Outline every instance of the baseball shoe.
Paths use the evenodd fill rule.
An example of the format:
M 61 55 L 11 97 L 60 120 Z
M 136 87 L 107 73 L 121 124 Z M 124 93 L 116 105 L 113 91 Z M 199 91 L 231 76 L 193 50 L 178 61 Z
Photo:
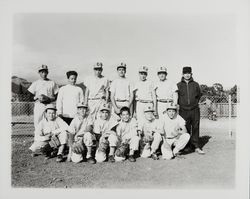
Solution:
M 62 162 L 63 161 L 63 157 L 62 154 L 58 154 L 60 155 L 57 155 L 56 162 Z
M 134 157 L 134 155 L 130 155 L 128 159 L 130 162 L 135 162 L 136 160 Z
M 197 148 L 196 147 L 195 152 L 201 155 L 204 155 L 206 153 L 204 151 L 199 148 Z
M 154 160 L 158 160 L 159 158 L 156 153 L 152 153 L 151 156 L 152 159 Z
M 92 164 L 96 164 L 96 160 L 92 157 L 88 157 L 90 158 L 87 158 L 87 162 Z
M 111 161 L 112 163 L 115 162 L 115 159 L 113 155 L 110 155 L 108 159 L 110 163 Z
M 189 147 L 185 148 L 182 150 L 185 154 L 186 154 L 194 152 L 193 148 Z

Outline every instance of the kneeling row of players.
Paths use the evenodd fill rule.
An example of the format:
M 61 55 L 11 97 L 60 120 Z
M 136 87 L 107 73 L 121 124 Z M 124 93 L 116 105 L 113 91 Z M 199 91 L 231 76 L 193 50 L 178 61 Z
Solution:
M 77 163 L 85 159 L 90 163 L 102 162 L 107 160 L 111 162 L 122 161 L 128 158 L 128 161 L 135 162 L 136 152 L 141 149 L 140 156 L 146 158 L 152 157 L 155 161 L 159 159 L 157 151 L 161 151 L 163 159 L 171 159 L 178 155 L 181 150 L 185 147 L 191 137 L 187 132 L 185 125 L 185 120 L 178 114 L 176 105 L 170 103 L 163 117 L 159 120 L 154 117 L 154 109 L 150 106 L 146 107 L 144 111 L 145 120 L 137 121 L 131 117 L 130 110 L 128 107 L 121 108 L 120 115 L 121 121 L 113 120 L 111 117 L 109 104 L 103 104 L 100 110 L 100 117 L 93 121 L 87 114 L 88 107 L 83 103 L 79 103 L 77 107 L 77 113 L 69 126 L 61 118 L 56 116 L 56 107 L 52 104 L 47 105 L 43 118 L 38 125 L 35 130 L 34 142 L 30 148 L 32 152 L 32 157 L 42 152 L 48 159 L 56 155 L 57 157 L 56 161 L 60 162 L 64 161 L 63 155 L 65 152 L 65 148 L 68 144 L 69 148 L 67 156 L 67 161 L 71 161 Z M 96 148 L 95 152 L 93 154 L 93 148 Z

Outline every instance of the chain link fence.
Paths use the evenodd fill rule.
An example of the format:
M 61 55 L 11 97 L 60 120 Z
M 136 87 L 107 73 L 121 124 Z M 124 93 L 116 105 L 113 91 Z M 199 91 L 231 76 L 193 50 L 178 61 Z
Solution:
M 219 97 L 217 96 L 202 96 L 201 100 L 200 101 L 200 106 L 201 120 L 210 119 L 212 120 L 211 115 L 215 114 L 215 119 L 219 121 L 222 117 L 223 118 L 229 119 L 237 117 L 237 103 L 240 103 L 235 99 L 231 98 L 231 100 L 230 101 L 228 96 Z M 29 136 L 32 137 L 34 134 L 33 116 L 34 102 L 20 101 L 19 100 L 11 103 L 12 107 L 12 137 L 16 139 L 22 139 L 20 138 L 25 137 Z

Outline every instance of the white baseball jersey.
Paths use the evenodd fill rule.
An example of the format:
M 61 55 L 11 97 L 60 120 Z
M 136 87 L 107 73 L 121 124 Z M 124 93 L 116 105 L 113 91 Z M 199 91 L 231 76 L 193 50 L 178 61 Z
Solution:
M 54 81 L 50 80 L 44 80 L 40 79 L 32 83 L 28 89 L 28 91 L 35 95 L 36 96 L 42 95 L 42 94 L 47 96 L 53 99 L 58 92 L 59 88 L 57 84 Z
M 79 133 L 84 132 L 86 131 L 86 127 L 89 126 L 93 126 L 93 119 L 92 121 L 91 117 L 86 117 L 84 118 L 80 117 L 82 116 L 76 115 L 73 119 L 71 123 L 70 122 L 70 127 L 69 129 L 70 133 L 75 134 Z
M 105 77 L 101 76 L 103 77 L 99 78 L 94 76 L 90 76 L 86 78 L 84 82 L 85 86 L 89 89 L 89 94 L 88 98 L 92 99 L 105 97 L 106 95 L 107 90 L 109 87 L 109 80 Z
M 166 114 L 160 119 L 159 125 L 160 124 L 161 124 L 160 128 L 164 133 L 165 138 L 171 138 L 176 136 L 175 132 L 174 134 L 176 128 L 178 127 L 185 126 L 186 123 L 184 119 L 179 115 L 178 114 L 175 118 L 171 119 L 169 117 L 166 112 Z
M 107 132 L 111 130 L 117 123 L 116 121 L 111 119 L 107 120 L 104 120 L 100 118 L 98 118 L 98 119 L 94 121 L 94 132 L 97 134 L 102 134 Z
M 120 78 L 113 80 L 110 86 L 110 92 L 113 93 L 114 93 L 115 99 L 116 100 L 129 100 L 130 96 L 130 92 L 134 91 L 133 90 L 132 84 L 126 79 L 128 78 Z
M 166 99 L 173 99 L 173 95 L 178 89 L 177 85 L 170 81 L 166 79 L 165 81 L 157 81 L 156 86 L 155 84 L 156 90 L 156 94 L 157 100 Z
M 65 122 L 59 117 L 58 116 L 55 120 L 51 121 L 50 121 L 45 118 L 42 119 L 39 123 L 35 131 L 35 135 L 34 140 L 37 141 L 44 141 L 44 136 L 48 135 L 52 135 L 56 133 L 69 130 L 69 127 L 66 122 Z
M 153 82 L 149 80 L 144 80 L 146 81 L 140 81 L 136 82 L 135 86 L 134 87 L 135 95 L 135 99 L 138 100 L 147 100 L 151 101 L 153 100 L 152 95 L 152 91 L 156 89 L 156 88 L 153 83 Z
M 144 121 L 138 123 L 138 130 L 142 131 L 144 134 L 149 133 L 151 136 L 153 132 L 159 132 L 160 128 L 158 127 L 160 127 L 159 120 L 155 119 L 153 121 L 149 121 L 145 119 L 144 120 Z
M 135 119 L 133 118 L 131 118 L 129 122 L 125 122 L 121 121 L 119 122 L 117 127 L 116 130 L 118 136 L 123 139 L 128 139 L 133 137 L 137 135 L 137 129 L 138 125 Z
M 77 111 L 77 104 L 84 101 L 84 98 L 83 91 L 80 87 L 68 84 L 60 88 L 58 94 L 56 105 L 58 114 L 62 114 L 65 117 L 73 118 L 76 115 Z

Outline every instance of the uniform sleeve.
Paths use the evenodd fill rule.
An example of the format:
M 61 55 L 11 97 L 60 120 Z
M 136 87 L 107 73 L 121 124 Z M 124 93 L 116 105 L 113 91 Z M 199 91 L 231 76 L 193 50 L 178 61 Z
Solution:
M 34 95 L 36 94 L 36 82 L 33 82 L 28 89 L 28 91 Z
M 59 85 L 58 84 L 54 82 L 53 92 L 55 96 L 58 92 L 59 90 Z
M 178 91 L 178 89 L 177 84 L 173 84 L 172 87 L 172 91 L 173 93 Z
M 79 86 L 79 102 L 84 102 L 84 96 L 83 91 Z
M 178 115 L 178 122 L 179 126 L 185 126 L 186 122 L 182 117 Z
M 138 122 L 137 130 L 142 131 L 143 129 L 143 124 L 144 126 L 143 122 L 139 121 L 141 122 Z
M 137 91 L 138 89 L 138 82 L 136 82 L 132 88 L 132 84 L 131 87 L 131 88 L 133 91 Z
M 37 141 L 41 141 L 42 142 L 48 140 L 48 139 L 45 135 L 44 137 L 43 128 L 43 121 L 40 121 L 35 131 L 35 140 Z
M 65 87 L 61 87 L 59 90 L 56 103 L 57 113 L 58 115 L 63 113 L 63 88 Z
M 68 131 L 69 130 L 69 126 L 68 125 L 64 120 L 59 117 L 57 119 L 59 126 L 61 130 L 65 130 Z
M 86 77 L 84 80 L 84 85 L 87 86 L 85 87 L 89 89 L 89 84 L 90 82 L 89 77 Z
M 150 91 L 152 91 L 156 90 L 157 86 L 151 81 L 149 87 Z
M 110 85 L 110 92 L 113 93 L 115 92 L 115 88 L 116 84 L 114 79 Z

